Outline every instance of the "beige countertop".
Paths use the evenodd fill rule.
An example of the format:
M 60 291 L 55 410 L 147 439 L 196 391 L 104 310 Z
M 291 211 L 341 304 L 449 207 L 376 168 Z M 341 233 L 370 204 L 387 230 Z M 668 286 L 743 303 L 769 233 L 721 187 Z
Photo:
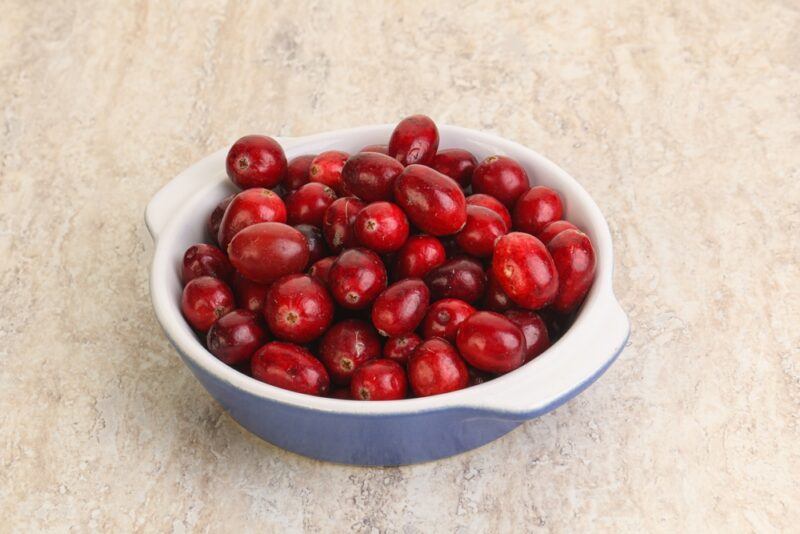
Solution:
M 800 524 L 800 43 L 800 6 L 794 0 L 649 2 L 345 2 L 199 3 L 26 2 L 3 2 L 0 30 L 0 277 L 0 531 L 78 530 L 383 532 L 662 531 L 789 532 Z M 148 267 L 153 249 L 141 218 L 149 197 L 182 168 L 245 133 L 297 135 L 356 125 L 390 122 L 419 111 L 440 121 L 495 132 L 543 152 L 578 178 L 606 213 L 616 244 L 615 289 L 633 324 L 630 344 L 615 365 L 580 397 L 483 448 L 447 460 L 401 468 L 367 469 L 322 463 L 282 451 L 250 435 L 227 417 L 184 367 L 155 322 L 148 295 Z

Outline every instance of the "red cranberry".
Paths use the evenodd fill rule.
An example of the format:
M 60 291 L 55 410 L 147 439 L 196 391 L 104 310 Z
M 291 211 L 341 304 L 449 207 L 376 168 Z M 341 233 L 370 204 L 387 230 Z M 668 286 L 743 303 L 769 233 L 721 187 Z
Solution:
M 462 188 L 466 188 L 470 186 L 473 172 L 477 164 L 475 156 L 468 151 L 461 149 L 454 148 L 439 151 L 435 156 L 431 165 L 434 169 L 456 181 Z
M 487 286 L 484 301 L 485 306 L 490 310 L 499 312 L 507 310 L 513 307 L 515 305 L 504 291 L 491 272 L 491 269 L 487 273 Z
M 479 206 L 467 205 L 467 223 L 456 236 L 456 241 L 461 249 L 472 256 L 481 257 L 490 257 L 493 253 L 495 241 L 507 232 L 505 223 L 497 213 L 489 209 Z
M 432 119 L 424 115 L 413 115 L 402 120 L 395 128 L 391 136 L 388 148 L 388 154 L 404 165 L 419 164 L 425 165 L 432 162 L 438 149 L 439 139 L 438 129 Z
M 350 249 L 341 253 L 331 266 L 329 273 L 329 285 L 334 299 L 343 307 L 349 309 L 362 309 L 368 306 L 386 286 L 387 278 L 385 268 L 380 258 L 372 251 L 365 249 Z
M 321 227 L 325 213 L 330 205 L 337 199 L 336 195 L 332 189 L 322 184 L 316 183 L 310 183 L 302 186 L 287 197 L 286 202 L 287 216 L 289 224 L 308 224 L 314 226 Z
M 209 235 L 215 243 L 218 243 L 218 236 L 220 225 L 226 209 L 235 196 L 235 194 L 232 194 L 222 199 L 212 212 L 207 222 L 207 230 Z
M 330 380 L 326 370 L 320 361 L 315 358 L 309 351 L 297 345 L 283 342 L 270 342 L 262 347 L 252 356 L 251 363 L 252 376 L 256 379 L 271 385 L 296 392 L 319 396 L 325 396 L 329 389 Z
M 526 349 L 525 362 L 528 362 L 543 352 L 550 346 L 550 342 L 546 325 L 540 316 L 535 312 L 529 310 L 515 309 L 504 312 L 504 315 L 521 329 L 525 338 L 526 344 Z
M 409 165 L 394 182 L 394 193 L 397 204 L 405 211 L 411 221 L 422 231 L 434 235 L 446 235 L 458 232 L 465 225 L 467 216 L 465 195 L 456 182 L 431 168 L 420 165 Z
M 535 310 L 547 305 L 555 299 L 558 289 L 559 279 L 553 259 L 545 246 L 537 238 L 525 233 L 513 232 L 502 237 L 497 241 L 491 269 L 495 278 L 505 293 L 519 306 Z
M 359 152 L 371 152 L 383 154 L 388 156 L 388 145 L 378 144 L 371 144 L 373 145 L 368 145 L 362 148 Z
M 306 239 L 309 250 L 309 263 L 313 263 L 328 255 L 327 246 L 320 228 L 319 227 L 306 224 L 300 224 L 293 227 L 301 232 Z
M 256 313 L 260 313 L 263 309 L 266 301 L 266 296 L 270 285 L 254 282 L 244 277 L 237 272 L 234 272 L 232 283 L 232 288 L 236 297 L 236 301 L 239 307 L 243 308 Z
M 320 281 L 307 275 L 294 274 L 286 276 L 273 283 L 268 292 L 264 315 L 271 332 L 278 338 L 300 344 L 308 343 L 323 334 L 331 324 L 334 312 L 334 304 L 326 288 Z
M 593 247 L 588 237 L 578 230 L 565 230 L 552 239 L 547 246 L 558 272 L 558 291 L 552 306 L 556 311 L 565 312 L 573 310 L 582 302 L 592 285 L 596 267 L 596 259 Z
M 397 362 L 402 365 L 406 365 L 410 357 L 418 346 L 422 343 L 422 339 L 417 335 L 413 333 L 409 333 L 387 339 L 383 349 L 383 357 Z
M 408 221 L 404 213 L 396 204 L 381 201 L 370 204 L 359 211 L 353 226 L 355 237 L 360 244 L 381 254 L 389 253 L 400 249 L 407 240 L 410 230 Z
M 423 337 L 426 339 L 437 337 L 443 338 L 451 342 L 455 341 L 457 331 L 462 322 L 476 312 L 475 308 L 463 300 L 447 298 L 435 302 L 431 305 L 423 321 L 421 328 Z
M 241 230 L 254 224 L 265 222 L 272 222 L 285 223 L 287 219 L 287 212 L 283 201 L 273 192 L 267 189 L 259 188 L 251 188 L 236 195 L 226 210 L 220 225 L 218 240 L 222 247 L 226 248 L 234 236 Z
M 373 401 L 402 399 L 406 397 L 407 387 L 407 381 L 404 369 L 396 361 L 385 359 L 376 359 L 367 362 L 358 367 L 352 377 L 350 384 L 351 398 L 358 400 L 369 400 Z
M 362 152 L 349 157 L 342 170 L 342 178 L 348 191 L 366 202 L 372 202 L 382 200 L 391 200 L 393 194 L 392 187 L 395 179 L 404 169 L 403 165 L 395 159 L 383 154 L 372 152 Z
M 339 252 L 346 248 L 351 248 L 357 245 L 357 241 L 353 226 L 358 214 L 365 205 L 361 201 L 354 197 L 344 197 L 333 202 L 326 212 L 323 221 L 322 227 L 325 238 L 329 246 L 333 252 Z
M 185 318 L 194 329 L 205 334 L 209 330 L 215 321 L 235 308 L 234 296 L 228 285 L 219 279 L 206 276 L 201 276 L 190 281 L 184 288 L 181 303 L 181 309 Z
M 310 181 L 324 184 L 334 190 L 336 194 L 341 196 L 346 194 L 342 178 L 342 169 L 349 156 L 347 153 L 335 150 L 330 150 L 321 153 L 315 157 L 309 169 L 309 173 Z
M 259 324 L 257 317 L 253 312 L 246 310 L 234 310 L 218 319 L 209 330 L 207 336 L 207 344 L 208 350 L 223 362 L 229 365 L 237 365 L 248 360 L 257 349 L 266 342 L 266 334 L 263 327 Z
M 441 265 L 447 260 L 445 250 L 439 239 L 426 235 L 411 236 L 398 252 L 395 260 L 394 275 L 396 279 L 413 278 L 422 278 L 432 269 Z
M 411 388 L 417 396 L 422 397 L 441 394 L 465 388 L 469 382 L 469 376 L 467 366 L 452 345 L 446 340 L 439 338 L 433 338 L 426 341 L 419 346 L 409 361 L 408 366 L 408 378 Z
M 287 168 L 287 176 L 283 183 L 288 191 L 293 191 L 310 182 L 309 170 L 315 155 L 302 155 L 296 157 L 289 161 Z
M 475 205 L 490 209 L 496 213 L 502 218 L 506 225 L 506 231 L 510 231 L 512 227 L 512 219 L 509 211 L 502 202 L 489 195 L 483 194 L 474 194 L 465 198 L 468 205 Z
M 191 246 L 187 249 L 183 257 L 182 268 L 182 280 L 184 285 L 193 279 L 202 276 L 209 276 L 224 280 L 228 280 L 233 272 L 233 268 L 224 253 L 216 247 L 202 243 Z
M 558 193 L 548 187 L 537 186 L 530 189 L 520 196 L 514 205 L 513 216 L 514 226 L 517 230 L 536 235 L 544 229 L 550 223 L 561 219 L 563 212 L 563 205 Z
M 332 265 L 337 257 L 335 256 L 329 256 L 319 260 L 312 265 L 308 272 L 309 275 L 318 279 L 322 282 L 327 285 L 329 281 L 329 272 Z
M 578 228 L 573 224 L 564 220 L 557 220 L 546 225 L 536 236 L 546 245 L 557 235 L 563 231 L 571 229 L 578 230 Z
M 490 156 L 478 165 L 473 172 L 472 185 L 474 192 L 490 195 L 496 198 L 509 208 L 513 207 L 516 200 L 530 187 L 527 173 L 517 162 L 510 158 L 503 156 Z
M 238 186 L 243 189 L 256 187 L 269 188 L 274 187 L 283 180 L 286 174 L 287 163 L 282 147 L 272 138 L 259 135 L 250 135 L 241 138 L 235 142 L 228 152 L 226 160 L 226 168 L 229 178 Z
M 484 294 L 486 283 L 486 276 L 480 263 L 469 258 L 461 257 L 450 260 L 429 272 L 425 279 L 430 289 L 433 300 L 438 300 L 444 298 L 457 298 L 471 303 L 480 299 Z
M 246 227 L 235 235 L 228 248 L 229 258 L 234 267 L 245 277 L 260 283 L 269 283 L 286 274 L 302 272 L 308 263 L 309 251 L 305 237 L 297 230 L 285 224 L 280 223 L 266 222 Z
M 329 372 L 331 379 L 338 384 L 348 384 L 355 370 L 366 361 L 381 357 L 381 341 L 374 329 L 366 322 L 355 319 L 350 319 L 334 324 L 324 335 L 319 346 L 319 355 Z
M 456 343 L 459 351 L 469 364 L 481 370 L 494 373 L 504 373 L 514 370 L 523 364 L 526 352 L 525 337 L 521 329 L 506 317 L 494 312 L 480 311 L 470 316 L 460 325 L 456 338 Z
M 424 317 L 428 307 L 430 296 L 429 289 L 421 279 L 405 279 L 393 284 L 383 291 L 375 300 L 371 314 L 372 322 L 381 335 L 389 337 L 409 333 L 415 330 Z

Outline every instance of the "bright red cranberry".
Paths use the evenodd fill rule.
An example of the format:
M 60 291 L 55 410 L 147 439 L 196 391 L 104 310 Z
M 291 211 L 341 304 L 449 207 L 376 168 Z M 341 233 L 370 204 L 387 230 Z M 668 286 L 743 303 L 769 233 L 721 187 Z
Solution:
M 582 302 L 592 285 L 596 268 L 596 259 L 594 249 L 588 236 L 578 230 L 565 230 L 552 239 L 547 246 L 558 272 L 558 291 L 552 306 L 555 310 L 563 313 L 573 310 Z
M 457 233 L 464 225 L 467 217 L 465 197 L 462 190 L 454 180 L 430 168 L 420 165 L 409 165 L 394 182 L 394 193 L 396 202 L 405 212 L 414 225 L 424 232 L 437 236 Z
M 529 310 L 517 309 L 505 311 L 504 315 L 521 329 L 526 341 L 526 349 L 525 362 L 527 363 L 547 349 L 550 345 L 549 335 L 545 323 L 537 313 Z
M 474 192 L 490 195 L 496 198 L 509 208 L 513 207 L 517 199 L 530 188 L 527 172 L 514 160 L 504 156 L 490 156 L 478 165 L 473 172 L 472 185 Z
M 486 276 L 482 266 L 478 261 L 465 257 L 461 257 L 450 260 L 429 272 L 425 279 L 430 289 L 433 300 L 438 300 L 444 298 L 455 298 L 470 302 L 476 302 L 483 296 L 486 285 Z
M 396 279 L 413 278 L 422 278 L 432 269 L 441 265 L 446 261 L 446 253 L 441 241 L 435 237 L 426 235 L 417 235 L 409 238 L 398 252 L 395 259 L 393 273 Z
M 405 214 L 397 205 L 389 202 L 380 201 L 368 205 L 359 211 L 353 226 L 355 237 L 360 244 L 381 254 L 389 253 L 400 249 L 408 238 L 410 230 L 409 224 Z
M 308 263 L 313 263 L 327 256 L 329 252 L 321 230 L 319 227 L 306 224 L 300 224 L 293 227 L 301 232 L 306 239 L 309 250 L 309 258 Z
M 499 215 L 503 220 L 506 225 L 506 232 L 510 231 L 512 227 L 512 219 L 509 211 L 504 204 L 492 196 L 484 194 L 474 194 L 465 198 L 468 205 L 475 205 L 490 209 Z
M 494 311 L 501 312 L 514 307 L 514 304 L 499 284 L 490 270 L 487 273 L 487 285 L 486 292 L 484 296 L 484 303 L 487 309 Z
M 258 187 L 267 188 L 274 187 L 283 180 L 286 175 L 287 163 L 282 147 L 272 138 L 259 135 L 250 135 L 241 138 L 235 142 L 228 152 L 226 160 L 226 168 L 229 178 L 238 186 L 243 189 Z
M 201 243 L 192 246 L 187 249 L 183 257 L 182 268 L 182 280 L 184 285 L 193 279 L 202 276 L 209 276 L 224 280 L 228 280 L 232 274 L 233 268 L 224 253 L 216 247 L 206 244 Z
M 340 388 L 336 388 L 332 390 L 330 394 L 330 398 L 333 398 L 345 400 L 352 400 L 349 387 L 342 387 Z
M 319 355 L 329 372 L 331 379 L 338 384 L 348 384 L 355 370 L 366 361 L 381 357 L 381 341 L 374 329 L 365 321 L 351 319 L 334 324 L 324 335 L 319 346 Z
M 365 204 L 354 197 L 343 197 L 333 202 L 326 212 L 323 221 L 322 227 L 325 238 L 330 248 L 334 252 L 339 252 L 346 248 L 351 248 L 357 245 L 357 241 L 353 226 L 359 212 L 364 208 Z
M 287 175 L 283 183 L 288 191 L 293 191 L 298 189 L 310 181 L 309 170 L 315 155 L 300 155 L 289 161 L 287 168 Z
M 546 225 L 536 236 L 538 238 L 546 245 L 557 235 L 563 231 L 571 229 L 579 230 L 575 225 L 565 220 L 557 220 Z
M 547 187 L 537 186 L 531 188 L 519 197 L 514 206 L 513 213 L 513 220 L 515 229 L 535 235 L 542 231 L 549 223 L 562 219 L 563 211 L 562 202 L 557 192 Z
M 469 364 L 481 370 L 494 373 L 505 373 L 513 370 L 524 364 L 526 352 L 525 336 L 520 328 L 506 317 L 494 312 L 480 311 L 470 316 L 460 325 L 456 338 L 456 343 L 459 351 Z
M 319 396 L 325 396 L 329 390 L 330 380 L 326 370 L 320 361 L 315 358 L 309 351 L 295 344 L 282 342 L 269 342 L 253 354 L 251 361 L 252 376 L 256 379 L 271 385 L 296 392 Z
M 366 202 L 373 202 L 381 200 L 391 200 L 393 193 L 393 184 L 396 178 L 404 169 L 403 165 L 395 159 L 383 154 L 372 152 L 361 152 L 350 157 L 345 164 L 342 171 L 342 178 L 349 193 L 354 195 Z
M 368 145 L 362 148 L 359 152 L 371 152 L 383 154 L 388 156 L 388 145 L 380 144 L 371 144 L 373 145 Z
M 422 320 L 428 308 L 430 297 L 429 289 L 421 279 L 405 279 L 393 284 L 386 289 L 376 298 L 372 308 L 371 316 L 373 325 L 377 328 L 380 334 L 388 337 L 406 334 L 414 331 Z
M 329 285 L 334 299 L 343 307 L 349 309 L 364 309 L 374 300 L 386 286 L 387 282 L 386 270 L 379 256 L 370 250 L 358 248 L 343 251 L 332 265 L 329 272 Z
M 223 362 L 229 365 L 237 365 L 248 360 L 256 350 L 266 342 L 266 333 L 253 312 L 241 309 L 232 311 L 218 319 L 209 330 L 206 338 L 208 350 Z
M 437 152 L 439 141 L 438 129 L 432 119 L 424 115 L 413 115 L 402 120 L 395 128 L 391 136 L 388 148 L 388 154 L 404 165 L 419 164 L 427 165 L 432 162 Z
M 271 190 L 260 188 L 250 188 L 236 195 L 226 210 L 220 225 L 218 240 L 222 247 L 226 248 L 234 236 L 241 230 L 254 224 L 265 222 L 272 222 L 285 223 L 287 219 L 287 212 L 283 201 Z
M 347 194 L 342 180 L 342 169 L 349 156 L 347 153 L 335 150 L 330 150 L 318 154 L 314 159 L 309 169 L 309 176 L 311 182 L 321 183 L 331 188 L 340 196 Z
M 417 335 L 413 333 L 409 333 L 387 339 L 383 349 L 383 357 L 397 362 L 402 365 L 406 365 L 410 357 L 418 346 L 422 343 L 422 339 Z
M 228 248 L 229 258 L 234 267 L 245 277 L 260 283 L 269 283 L 284 275 L 302 272 L 308 263 L 309 254 L 308 245 L 302 233 L 286 224 L 267 222 L 246 227 L 235 235 Z
M 495 240 L 506 233 L 506 224 L 496 212 L 480 206 L 467 205 L 467 221 L 464 227 L 456 235 L 456 241 L 461 249 L 474 257 L 489 257 L 493 254 Z
M 462 188 L 466 188 L 470 186 L 473 172 L 478 163 L 474 155 L 468 151 L 461 149 L 454 148 L 439 151 L 435 156 L 431 165 L 434 169 L 456 181 Z
M 335 192 L 330 188 L 322 184 L 316 183 L 310 183 L 302 186 L 288 196 L 286 200 L 287 218 L 290 224 L 307 224 L 321 228 L 324 216 L 328 208 L 337 198 Z
M 223 199 L 215 208 L 210 215 L 207 224 L 207 230 L 209 235 L 215 243 L 218 243 L 218 236 L 220 225 L 226 209 L 235 196 L 235 194 L 231 194 Z
M 308 272 L 309 275 L 316 278 L 327 285 L 329 281 L 329 276 L 330 268 L 338 256 L 329 256 L 319 260 L 312 265 Z
M 235 302 L 233 294 L 228 285 L 219 279 L 208 276 L 202 276 L 192 280 L 184 287 L 181 302 L 181 310 L 188 323 L 199 332 L 206 333 L 217 319 L 235 309 Z
M 456 338 L 456 334 L 461 323 L 477 311 L 476 309 L 466 302 L 459 299 L 447 298 L 435 302 L 431 305 L 422 323 L 421 329 L 423 337 L 427 339 L 438 337 L 454 342 Z
M 387 400 L 398 400 L 406 397 L 407 387 L 407 381 L 405 370 L 396 361 L 385 359 L 376 359 L 367 362 L 358 367 L 352 377 L 350 384 L 351 395 L 353 399 L 374 401 Z
M 323 334 L 332 323 L 334 311 L 334 303 L 328 291 L 322 282 L 308 275 L 295 274 L 286 276 L 273 283 L 268 292 L 264 315 L 271 332 L 280 339 L 302 344 L 308 343 Z
M 504 292 L 519 306 L 534 310 L 541 308 L 554 300 L 558 291 L 559 279 L 553 259 L 545 246 L 537 238 L 525 233 L 513 232 L 500 238 L 495 245 L 495 251 L 492 261 L 492 273 Z
M 411 388 L 417 396 L 422 397 L 441 394 L 462 389 L 468 386 L 469 380 L 468 368 L 453 346 L 447 341 L 441 338 L 432 338 L 422 343 L 417 349 L 409 361 L 408 366 L 408 378 Z
M 261 284 L 247 279 L 237 272 L 234 272 L 232 279 L 232 288 L 236 298 L 236 301 L 239 307 L 260 314 L 264 307 L 266 300 L 266 296 L 269 289 L 269 284 Z

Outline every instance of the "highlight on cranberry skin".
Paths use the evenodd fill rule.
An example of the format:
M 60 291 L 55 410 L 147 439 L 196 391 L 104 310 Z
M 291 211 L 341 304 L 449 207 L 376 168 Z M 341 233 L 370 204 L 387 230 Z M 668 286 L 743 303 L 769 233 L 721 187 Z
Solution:
M 395 361 L 381 358 L 369 361 L 358 367 L 352 377 L 350 384 L 350 391 L 353 399 L 363 401 L 399 400 L 406 397 L 408 386 L 405 370 Z
M 374 328 L 365 321 L 354 319 L 348 319 L 333 325 L 325 334 L 321 340 L 319 347 L 319 357 L 329 371 L 331 379 L 337 384 L 348 385 L 356 369 L 365 362 L 380 357 L 382 349 L 380 338 Z
M 232 291 L 226 283 L 216 278 L 208 276 L 202 276 L 192 280 L 184 287 L 181 302 L 181 309 L 184 316 L 193 329 L 205 334 L 218 319 L 235 308 L 235 301 Z
M 326 395 L 330 387 L 330 379 L 326 369 L 307 349 L 291 343 L 281 342 L 269 342 L 255 352 L 251 359 L 251 370 L 253 378 L 277 387 L 300 393 L 318 396 Z
M 466 365 L 453 346 L 446 340 L 439 338 L 432 338 L 422 343 L 417 349 L 408 363 L 408 377 L 411 388 L 417 396 L 422 397 L 441 394 L 465 388 L 469 385 L 469 373 Z
M 230 312 L 217 320 L 208 332 L 206 340 L 209 351 L 223 362 L 229 365 L 238 365 L 249 360 L 253 353 L 266 342 L 266 332 L 258 320 L 256 314 L 250 311 L 239 309 Z
M 229 280 L 233 272 L 233 268 L 224 253 L 218 248 L 207 244 L 201 243 L 190 246 L 184 254 L 182 265 L 182 282 L 185 285 L 192 280 L 201 276 L 209 276 L 225 280 Z
M 301 344 L 309 343 L 323 334 L 328 328 L 333 320 L 334 304 L 329 292 L 319 280 L 308 275 L 297 274 L 286 276 L 273 283 L 268 292 L 264 312 L 264 316 L 271 332 L 279 339 Z
M 271 137 L 259 135 L 248 135 L 237 140 L 228 152 L 226 159 L 226 171 L 232 182 L 242 189 L 246 189 L 255 187 L 270 188 L 277 186 L 286 176 L 287 166 L 286 158 L 282 147 Z
M 396 159 L 405 166 L 416 164 L 428 165 L 434 160 L 439 144 L 439 132 L 434 122 L 430 117 L 423 115 L 412 115 L 399 122 L 392 133 L 388 147 L 388 155 Z
M 491 196 L 497 199 L 510 209 L 521 195 L 530 188 L 529 180 L 526 172 L 519 163 L 512 159 L 504 156 L 495 155 L 484 159 L 474 170 L 472 180 L 472 187 L 474 192 Z
M 495 312 L 480 311 L 472 315 L 463 322 L 457 331 L 456 344 L 461 355 L 470 365 L 480 370 L 492 373 L 506 373 L 518 368 L 524 363 L 526 352 L 526 343 L 524 335 L 521 329 L 509 319 Z
M 513 215 L 514 226 L 516 230 L 536 235 L 544 229 L 548 224 L 560 220 L 563 214 L 563 205 L 560 197 L 557 192 L 547 187 L 537 186 L 531 188 L 519 197 L 514 206 Z

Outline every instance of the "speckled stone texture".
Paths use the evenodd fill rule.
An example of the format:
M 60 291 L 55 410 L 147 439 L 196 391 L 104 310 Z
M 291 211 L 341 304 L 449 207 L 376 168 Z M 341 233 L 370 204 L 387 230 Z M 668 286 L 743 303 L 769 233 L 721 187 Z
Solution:
M 789 532 L 800 524 L 800 40 L 800 6 L 796 1 L 570 2 L 252 2 L 40 2 L 0 1 L 0 450 L 0 532 L 80 531 L 443 532 L 603 531 L 624 532 Z M 368 469 L 326 464 L 284 452 L 249 435 L 226 416 L 180 362 L 153 317 L 147 287 L 152 246 L 143 225 L 143 209 L 151 195 L 182 168 L 248 132 L 297 135 L 357 125 L 390 122 L 420 111 L 440 121 L 492 131 L 537 149 L 566 168 L 587 187 L 609 219 L 617 251 L 615 286 L 634 327 L 627 351 L 600 381 L 572 402 L 481 449 L 447 460 L 404 468 Z

